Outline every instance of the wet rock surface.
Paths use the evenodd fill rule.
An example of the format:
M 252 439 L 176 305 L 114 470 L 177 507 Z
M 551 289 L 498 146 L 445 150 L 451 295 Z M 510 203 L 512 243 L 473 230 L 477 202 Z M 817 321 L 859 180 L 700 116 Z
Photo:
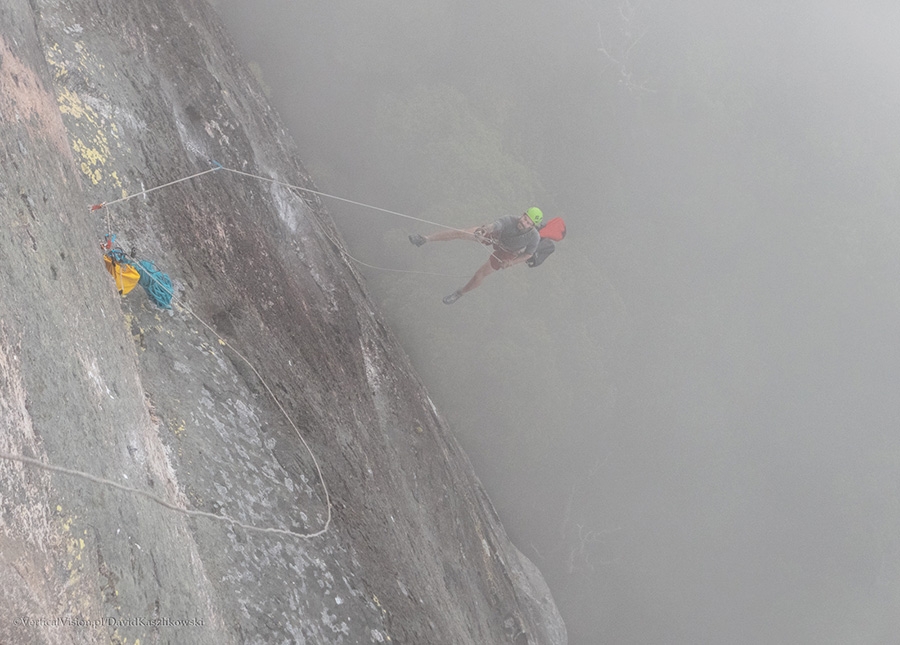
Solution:
M 11 0 L 0 5 L 0 201 L 3 217 L 0 239 L 0 452 L 29 457 L 149 494 L 174 506 L 237 521 L 185 515 L 143 496 L 80 476 L 0 458 L 0 643 L 565 643 L 565 629 L 538 571 L 511 544 L 467 460 L 366 293 L 364 283 L 342 254 L 339 234 L 316 196 L 289 186 L 313 187 L 285 130 L 204 2 Z M 104 267 L 100 242 L 108 232 L 133 256 L 150 260 L 173 278 L 177 304 L 171 312 L 154 306 L 139 287 L 123 299 Z M 143 191 L 214 168 L 215 161 L 225 167 L 153 192 Z M 96 210 L 89 205 L 127 199 Z

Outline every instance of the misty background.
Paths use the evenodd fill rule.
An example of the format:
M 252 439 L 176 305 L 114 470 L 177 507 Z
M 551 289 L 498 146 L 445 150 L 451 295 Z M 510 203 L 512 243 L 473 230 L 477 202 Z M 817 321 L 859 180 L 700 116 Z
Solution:
M 473 226 L 538 205 L 548 217 L 563 216 L 570 233 L 543 266 L 498 272 L 450 308 L 440 303 L 487 259 L 482 246 L 461 242 L 412 247 L 406 236 L 438 229 L 375 211 L 329 201 L 354 257 L 382 269 L 362 268 L 378 301 L 467 451 L 516 545 L 541 568 L 567 624 L 570 643 L 896 643 L 900 629 L 900 350 L 896 339 L 900 319 L 898 189 L 900 126 L 900 7 L 888 2 L 501 0 L 369 0 L 215 0 L 299 145 L 302 157 L 322 191 L 455 227 Z

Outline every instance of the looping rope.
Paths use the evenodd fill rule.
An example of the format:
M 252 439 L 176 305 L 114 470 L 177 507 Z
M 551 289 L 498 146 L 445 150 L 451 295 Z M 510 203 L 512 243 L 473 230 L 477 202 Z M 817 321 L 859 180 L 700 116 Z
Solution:
M 271 527 L 259 527 L 243 523 L 225 515 L 219 515 L 207 512 L 182 508 L 144 490 L 126 486 L 110 480 L 94 476 L 84 472 L 45 463 L 37 459 L 0 452 L 0 458 L 11 461 L 17 462 L 47 471 L 54 472 L 75 477 L 113 488 L 127 493 L 141 496 L 167 509 L 192 517 L 204 518 L 227 523 L 257 533 L 282 535 L 298 538 L 310 538 L 319 536 L 326 531 L 327 527 L 318 532 L 310 534 L 301 534 L 290 530 Z
M 328 488 L 318 460 L 307 441 L 255 366 L 242 354 L 231 345 L 208 324 L 188 307 L 176 302 L 172 302 L 177 308 L 193 317 L 213 334 L 223 346 L 227 347 L 246 363 L 262 384 L 278 408 L 295 432 L 312 459 L 323 490 L 326 506 L 326 518 L 323 526 L 320 530 L 310 533 L 304 533 L 272 527 L 261 527 L 243 523 L 228 516 L 183 508 L 141 489 L 130 487 L 80 471 L 53 465 L 32 458 L 0 452 L 0 459 L 17 462 L 48 471 L 76 477 L 146 498 L 168 509 L 190 517 L 204 518 L 222 522 L 258 533 L 283 535 L 296 538 L 309 539 L 321 536 L 329 530 L 332 517 L 332 505 Z M 164 294 L 169 299 L 175 298 L 175 294 L 171 283 L 165 274 L 146 271 L 142 275 L 142 282 L 145 274 L 153 284 L 146 288 L 149 294 L 153 291 Z M 136 261 L 123 250 L 117 248 L 107 251 L 121 261 Z
M 60 467 L 27 457 L 0 452 L 0 459 L 17 462 L 48 471 L 68 475 L 144 497 L 163 507 L 190 517 L 200 517 L 227 523 L 256 533 L 275 534 L 304 539 L 314 538 L 323 535 L 329 530 L 332 519 L 332 505 L 328 488 L 318 460 L 305 438 L 273 392 L 268 384 L 253 364 L 223 338 L 208 324 L 188 307 L 175 302 L 176 306 L 193 317 L 216 337 L 222 345 L 227 347 L 246 363 L 262 384 L 278 408 L 295 432 L 312 459 L 323 490 L 326 506 L 326 518 L 323 526 L 320 530 L 310 533 L 304 533 L 271 527 L 260 527 L 240 522 L 228 516 L 183 508 L 141 489 L 130 487 L 77 470 Z M 89 212 L 92 212 L 210 173 L 224 168 L 214 161 L 216 167 L 179 179 L 115 200 L 92 205 Z M 145 271 L 149 281 L 148 291 L 174 298 L 175 294 L 170 281 L 160 279 L 163 274 L 153 271 Z M 111 248 L 112 234 L 108 232 L 107 237 Z M 117 249 L 123 258 L 129 255 Z M 107 229 L 111 227 L 107 214 Z
M 191 316 L 212 333 L 223 346 L 228 348 L 244 362 L 256 376 L 278 408 L 281 413 L 288 422 L 312 459 L 324 494 L 326 505 L 326 519 L 324 525 L 318 532 L 303 534 L 288 530 L 271 528 L 258 528 L 242 524 L 226 516 L 219 516 L 212 514 L 181 509 L 165 502 L 146 493 L 141 493 L 146 497 L 150 497 L 168 508 L 185 512 L 189 515 L 196 514 L 200 516 L 218 519 L 248 529 L 266 533 L 277 533 L 305 539 L 319 536 L 328 531 L 332 517 L 332 507 L 329 490 L 325 481 L 319 462 L 310 446 L 271 388 L 251 361 L 242 354 L 190 308 L 174 300 L 175 296 L 174 289 L 170 281 L 160 280 L 166 274 L 148 273 L 149 278 L 156 283 L 156 289 L 167 294 L 175 307 Z
M 227 516 L 183 508 L 141 489 L 130 487 L 80 471 L 53 465 L 32 458 L 0 452 L 0 459 L 17 462 L 37 468 L 79 478 L 146 498 L 167 509 L 192 517 L 199 517 L 227 523 L 250 531 L 267 534 L 274 534 L 306 539 L 321 536 L 329 530 L 332 517 L 332 505 L 329 492 L 319 462 L 308 443 L 272 390 L 253 364 L 223 338 L 207 323 L 189 308 L 174 301 L 176 307 L 190 315 L 247 364 L 260 381 L 282 414 L 294 430 L 312 459 L 325 497 L 327 514 L 323 527 L 316 532 L 304 534 L 293 531 L 271 527 L 259 527 L 243 523 Z M 378 211 L 388 214 L 450 230 L 465 232 L 461 229 L 307 188 L 258 175 L 225 167 L 211 159 L 212 168 L 141 191 L 112 201 L 94 204 L 89 207 L 91 213 L 150 193 L 168 187 L 220 170 L 283 186 L 292 189 Z M 327 237 L 350 259 L 369 268 L 406 273 L 413 273 L 451 277 L 463 277 L 443 274 L 382 268 L 365 263 L 355 258 L 326 233 Z M 147 272 L 151 283 L 151 289 L 175 298 L 171 282 L 164 282 L 153 272 Z M 108 239 L 111 235 L 111 221 L 107 212 Z

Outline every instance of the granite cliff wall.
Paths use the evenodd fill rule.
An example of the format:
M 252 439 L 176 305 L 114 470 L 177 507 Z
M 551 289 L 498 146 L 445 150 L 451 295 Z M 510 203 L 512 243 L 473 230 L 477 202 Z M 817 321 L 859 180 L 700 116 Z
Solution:
M 0 458 L 0 643 L 37 643 L 566 643 L 565 629 L 538 571 L 511 545 L 469 464 L 341 250 L 340 236 L 316 196 L 289 186 L 313 187 L 288 136 L 210 8 L 201 1 L 9 0 L 0 7 L 0 264 L 0 452 L 68 469 L 64 472 Z M 100 242 L 108 232 L 134 257 L 151 259 L 175 281 L 176 305 L 171 312 L 154 306 L 140 288 L 121 298 L 104 267 Z M 226 167 L 149 193 L 145 190 L 209 170 L 214 160 Z M 209 516 L 190 516 L 157 501 Z M 90 205 L 124 199 L 94 212 Z

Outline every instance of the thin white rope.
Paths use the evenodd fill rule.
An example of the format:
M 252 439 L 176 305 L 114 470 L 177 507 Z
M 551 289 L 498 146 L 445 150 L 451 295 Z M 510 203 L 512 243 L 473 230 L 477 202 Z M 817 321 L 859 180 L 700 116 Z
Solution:
M 358 259 L 348 252 L 343 244 L 334 238 L 316 218 L 312 218 L 319 226 L 320 231 L 339 251 L 344 256 L 350 260 L 362 266 L 382 271 L 408 274 L 425 275 L 441 277 L 463 278 L 470 277 L 467 275 L 438 273 L 436 272 L 428 272 L 416 270 L 407 270 L 392 268 L 382 267 L 370 264 Z
M 48 464 L 32 458 L 0 452 L 0 459 L 18 462 L 48 471 L 76 477 L 146 498 L 170 510 L 192 517 L 200 517 L 227 523 L 253 532 L 283 535 L 305 539 L 317 537 L 328 531 L 332 518 L 332 507 L 329 491 L 317 458 L 306 440 L 263 377 L 252 363 L 187 306 L 174 302 L 177 306 L 189 314 L 216 336 L 219 341 L 247 364 L 260 381 L 282 414 L 287 420 L 312 458 L 325 496 L 327 515 L 323 528 L 313 533 L 303 534 L 293 531 L 271 527 L 260 527 L 240 522 L 228 516 L 183 508 L 141 489 L 130 487 L 81 471 Z M 402 213 L 262 176 L 225 167 L 215 162 L 215 167 L 147 189 L 112 201 L 99 203 L 90 207 L 91 212 L 116 204 L 220 170 L 224 170 L 240 175 L 298 190 L 422 223 L 460 232 L 464 230 Z M 446 277 L 466 277 L 436 273 L 386 268 L 368 264 L 354 257 L 326 233 L 327 237 L 349 258 L 355 262 L 373 269 L 403 273 L 431 275 Z M 108 233 L 112 232 L 110 215 L 108 211 L 106 219 Z M 176 297 L 172 290 L 157 280 L 164 290 Z
M 175 303 L 192 316 L 212 333 L 223 345 L 227 347 L 246 363 L 260 381 L 282 414 L 289 423 L 312 459 L 325 496 L 326 506 L 326 520 L 322 529 L 314 533 L 301 535 L 290 532 L 298 537 L 309 538 L 316 537 L 327 532 L 332 518 L 332 507 L 329 490 L 318 460 L 315 454 L 302 434 L 268 384 L 250 360 L 248 359 L 229 343 L 208 324 L 188 307 Z
M 291 184 L 267 177 L 233 169 L 221 166 L 221 169 L 237 174 L 260 180 L 303 191 L 320 196 L 362 207 L 392 215 L 454 231 L 465 232 L 464 230 L 410 215 L 341 197 L 329 194 L 304 187 Z
M 0 458 L 19 462 L 48 470 L 82 478 L 97 483 L 113 487 L 126 492 L 138 494 L 155 502 L 169 509 L 189 516 L 200 517 L 221 521 L 249 530 L 264 533 L 287 535 L 298 538 L 309 539 L 320 536 L 328 531 L 332 518 L 332 507 L 329 490 L 317 457 L 304 437 L 266 381 L 251 362 L 190 308 L 174 300 L 176 296 L 173 290 L 149 272 L 147 275 L 172 296 L 175 305 L 193 317 L 213 334 L 223 346 L 227 347 L 246 363 L 260 381 L 284 417 L 293 429 L 313 461 L 324 494 L 326 506 L 326 519 L 322 528 L 315 532 L 306 534 L 272 527 L 260 527 L 242 523 L 227 516 L 182 508 L 140 489 L 125 486 L 84 472 L 51 465 L 29 458 L 0 452 Z
M 354 257 L 345 251 L 342 251 L 349 259 L 363 266 L 374 269 L 383 271 L 407 274 L 412 274 L 433 276 L 440 277 L 465 278 L 470 277 L 469 275 L 457 274 L 450 274 L 412 270 L 407 270 L 382 267 L 368 264 Z
M 290 533 L 299 537 L 306 538 L 318 537 L 328 531 L 332 517 L 332 507 L 328 488 L 318 460 L 314 452 L 273 391 L 252 362 L 248 359 L 224 338 L 220 334 L 189 307 L 176 301 L 176 295 L 173 290 L 149 272 L 148 276 L 164 290 L 170 294 L 175 305 L 190 315 L 211 332 L 219 341 L 222 345 L 228 348 L 233 352 L 250 368 L 260 381 L 281 413 L 291 426 L 312 459 L 325 496 L 326 508 L 326 520 L 322 529 L 314 533 L 304 534 Z
M 243 523 L 227 516 L 196 510 L 186 509 L 169 502 L 144 490 L 127 486 L 74 469 L 70 469 L 45 463 L 37 459 L 0 452 L 0 458 L 32 466 L 47 471 L 59 473 L 75 477 L 120 490 L 127 493 L 141 496 L 170 510 L 178 512 L 191 517 L 199 517 L 227 523 L 253 532 L 283 535 L 300 538 L 312 538 L 324 533 L 324 529 L 318 533 L 308 534 L 303 534 L 288 530 L 271 527 L 260 527 Z
M 110 205 L 121 203 L 140 196 L 145 195 L 157 190 L 175 185 L 176 184 L 222 169 L 221 165 L 183 178 L 182 178 L 157 186 L 133 194 L 119 199 L 108 202 L 101 202 L 90 207 L 91 212 Z
M 307 192 L 319 196 L 336 200 L 400 217 L 454 231 L 466 233 L 466 230 L 454 227 L 368 204 L 333 195 L 263 176 L 220 166 L 221 169 L 237 174 L 283 186 L 289 188 Z M 360 260 L 351 255 L 344 247 L 336 242 L 328 233 L 323 230 L 324 234 L 351 260 L 363 266 L 377 270 L 397 273 L 434 276 L 439 277 L 465 278 L 469 275 L 451 274 L 413 270 L 407 270 L 383 267 L 370 264 Z
M 466 232 L 465 230 L 364 203 L 337 196 L 263 176 L 225 167 L 217 162 L 212 162 L 216 164 L 213 168 L 162 184 L 116 200 L 96 204 L 91 207 L 91 212 L 108 206 L 118 204 L 163 188 L 172 186 L 185 181 L 219 170 L 223 170 L 240 175 L 302 191 L 319 196 L 336 200 L 412 220 L 450 230 L 461 232 Z M 327 237 L 351 260 L 363 266 L 376 270 L 399 273 L 443 277 L 464 278 L 468 275 L 450 274 L 413 270 L 405 270 L 378 266 L 365 262 L 354 257 L 349 252 L 326 233 Z M 107 212 L 107 233 L 111 235 L 111 223 Z

